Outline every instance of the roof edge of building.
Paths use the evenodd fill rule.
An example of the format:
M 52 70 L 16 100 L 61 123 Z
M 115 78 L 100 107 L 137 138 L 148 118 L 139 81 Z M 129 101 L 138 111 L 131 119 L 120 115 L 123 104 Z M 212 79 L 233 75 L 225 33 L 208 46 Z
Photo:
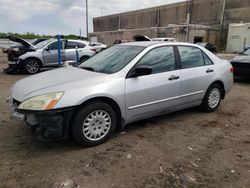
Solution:
M 109 17 L 119 16 L 121 15 L 132 14 L 137 12 L 148 11 L 156 9 L 159 9 L 165 7 L 170 7 L 179 5 L 183 5 L 188 2 L 193 1 L 191 0 L 183 0 L 182 2 L 174 3 L 165 4 L 153 7 L 140 9 L 131 11 L 124 12 L 120 13 L 107 15 L 93 18 L 93 20 L 102 19 Z

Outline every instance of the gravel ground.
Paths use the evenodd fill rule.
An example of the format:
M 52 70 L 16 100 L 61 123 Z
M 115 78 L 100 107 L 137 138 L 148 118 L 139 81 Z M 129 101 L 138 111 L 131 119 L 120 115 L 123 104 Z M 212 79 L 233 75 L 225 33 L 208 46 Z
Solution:
M 242 80 L 235 83 L 231 91 L 215 113 L 203 113 L 195 108 L 158 117 L 128 125 L 121 133 L 117 132 L 107 143 L 93 148 L 82 148 L 71 140 L 44 143 L 37 141 L 23 123 L 12 120 L 5 101 L 12 84 L 28 75 L 6 75 L 0 70 L 0 187 L 77 187 L 92 188 L 129 187 L 134 188 L 177 187 L 194 187 L 245 188 L 250 187 L 250 97 L 250 80 Z M 6 63 L 0 63 L 0 69 L 6 67 Z M 0 54 L 0 62 L 4 62 L 5 58 Z

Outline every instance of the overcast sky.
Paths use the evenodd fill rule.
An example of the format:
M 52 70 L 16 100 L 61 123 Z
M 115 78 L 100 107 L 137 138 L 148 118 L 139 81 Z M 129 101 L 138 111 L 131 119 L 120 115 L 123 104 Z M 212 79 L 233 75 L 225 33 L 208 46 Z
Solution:
M 86 32 L 85 11 L 85 0 L 0 0 L 0 32 L 16 32 L 21 33 L 32 32 L 40 34 L 74 34 L 79 35 L 79 28 L 81 28 L 84 36 Z M 185 0 L 88 0 L 89 4 L 89 28 L 90 32 L 93 31 L 93 27 L 92 18 L 107 15 L 123 12 L 145 8 L 177 2 L 183 1 Z

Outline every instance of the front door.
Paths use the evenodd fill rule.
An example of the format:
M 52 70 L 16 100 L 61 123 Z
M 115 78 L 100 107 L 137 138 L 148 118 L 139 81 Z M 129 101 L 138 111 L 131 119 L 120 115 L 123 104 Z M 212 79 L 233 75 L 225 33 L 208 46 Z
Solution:
M 43 56 L 44 66 L 59 66 L 58 63 L 58 45 L 57 41 L 52 43 L 47 47 L 47 48 L 43 50 Z M 61 63 L 65 61 L 65 56 L 64 47 L 65 43 L 66 42 L 62 41 L 61 48 Z
M 137 67 L 152 67 L 152 74 L 143 76 L 127 78 L 125 88 L 125 93 L 127 116 L 128 122 L 141 119 L 159 114 L 166 112 L 171 111 L 178 106 L 180 94 L 180 71 L 176 69 L 174 50 L 172 46 L 165 46 L 161 47 L 158 47 L 148 52 L 135 66 L 131 71 Z

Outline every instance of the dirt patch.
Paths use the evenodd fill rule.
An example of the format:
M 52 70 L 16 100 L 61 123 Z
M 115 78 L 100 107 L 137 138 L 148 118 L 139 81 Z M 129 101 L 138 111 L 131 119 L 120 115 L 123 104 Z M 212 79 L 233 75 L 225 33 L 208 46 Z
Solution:
M 250 187 L 250 115 L 250 81 L 235 83 L 232 90 L 215 113 L 203 113 L 195 108 L 182 111 L 131 124 L 127 126 L 122 134 L 117 132 L 107 143 L 93 148 L 83 148 L 70 140 L 45 143 L 37 141 L 23 123 L 17 122 L 11 119 L 5 100 L 13 83 L 27 75 L 6 75 L 0 70 L 0 183 L 0 187 L 61 187 L 65 186 L 93 188 L 128 187 L 134 188 L 173 187 L 223 187 L 227 188 L 244 187 Z M 1 63 L 1 70 L 7 64 Z

